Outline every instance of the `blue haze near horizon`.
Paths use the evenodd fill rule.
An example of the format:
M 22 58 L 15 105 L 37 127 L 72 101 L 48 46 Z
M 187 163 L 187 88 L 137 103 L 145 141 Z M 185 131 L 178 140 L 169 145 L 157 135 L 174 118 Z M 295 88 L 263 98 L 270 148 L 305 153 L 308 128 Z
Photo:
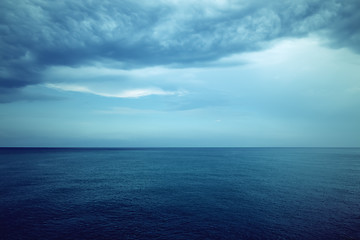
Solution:
M 208 239 L 360 239 L 360 207 L 359 203 L 360 189 L 360 148 L 117 148 L 67 148 L 0 148 L 0 236 L 5 239 Z

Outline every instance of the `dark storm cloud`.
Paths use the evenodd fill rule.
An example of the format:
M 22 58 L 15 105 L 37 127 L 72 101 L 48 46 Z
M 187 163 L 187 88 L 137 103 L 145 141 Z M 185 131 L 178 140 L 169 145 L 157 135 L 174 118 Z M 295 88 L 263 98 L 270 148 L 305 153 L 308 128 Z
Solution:
M 329 45 L 336 47 L 348 47 L 358 52 L 360 51 L 360 10 L 360 3 L 356 0 L 342 1 L 338 0 L 326 1 L 317 0 L 279 1 L 230 1 L 226 4 L 207 1 L 152 1 L 106 1 L 49 1 L 33 0 L 25 1 L 3 0 L 0 4 L 0 49 L 1 53 L 0 80 L 0 91 L 15 89 L 45 81 L 41 76 L 42 71 L 51 65 L 78 66 L 106 60 L 121 62 L 124 68 L 133 68 L 161 64 L 188 65 L 215 60 L 229 54 L 263 49 L 269 41 L 284 37 L 300 37 L 315 32 L 329 38 Z
M 330 40 L 330 44 L 334 47 L 343 47 L 345 46 L 351 48 L 359 54 L 360 52 L 360 1 L 351 1 L 349 4 L 349 1 L 343 1 L 341 4 L 341 11 L 339 11 L 336 20 L 332 21 L 326 30 Z

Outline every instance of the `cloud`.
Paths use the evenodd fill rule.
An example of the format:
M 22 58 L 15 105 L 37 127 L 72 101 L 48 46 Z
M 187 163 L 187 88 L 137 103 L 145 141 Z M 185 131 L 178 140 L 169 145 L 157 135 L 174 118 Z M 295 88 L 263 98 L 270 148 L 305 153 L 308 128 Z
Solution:
M 356 0 L 341 1 L 301 0 L 267 1 L 263 0 L 247 1 L 224 0 L 220 1 L 157 1 L 152 2 L 136 1 L 112 1 L 108 0 L 98 1 L 54 1 L 34 0 L 24 1 L 2 0 L 0 4 L 0 53 L 0 89 L 14 90 L 18 88 L 51 81 L 43 76 L 44 71 L 54 66 L 64 66 L 71 67 L 90 66 L 97 62 L 116 62 L 114 68 L 126 69 L 141 68 L 160 65 L 179 66 L 185 67 L 195 65 L 204 66 L 209 62 L 237 53 L 261 50 L 267 47 L 269 42 L 282 38 L 306 36 L 310 33 L 316 33 L 327 39 L 327 44 L 332 47 L 347 47 L 359 53 L 360 25 L 360 2 Z
M 117 98 L 136 98 L 148 96 L 153 95 L 182 95 L 186 93 L 183 91 L 165 91 L 161 89 L 157 88 L 135 89 L 126 90 L 118 92 L 113 93 L 107 92 L 103 92 L 90 89 L 89 87 L 70 84 L 45 84 L 46 87 L 60 90 L 73 92 L 88 93 L 104 97 Z

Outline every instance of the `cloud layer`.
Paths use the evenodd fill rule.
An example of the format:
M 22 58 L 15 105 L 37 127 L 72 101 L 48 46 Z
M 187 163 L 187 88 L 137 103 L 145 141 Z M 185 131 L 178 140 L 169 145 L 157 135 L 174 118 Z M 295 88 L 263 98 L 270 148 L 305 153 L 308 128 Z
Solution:
M 136 98 L 154 95 L 183 95 L 184 93 L 185 92 L 177 91 L 178 92 L 172 91 L 165 91 L 161 89 L 155 88 L 138 89 L 134 89 L 124 90 L 119 92 L 99 91 L 88 88 L 90 87 L 70 84 L 46 84 L 46 87 L 60 90 L 65 91 L 75 92 L 86 93 L 92 94 L 105 97 L 116 98 Z
M 43 76 L 44 71 L 53 66 L 67 66 L 71 67 L 88 66 L 101 62 L 114 68 L 123 69 L 140 68 L 157 65 L 165 65 L 186 67 L 192 64 L 212 61 L 232 54 L 259 50 L 267 47 L 273 40 L 289 37 L 301 37 L 313 33 L 323 36 L 326 44 L 332 47 L 347 47 L 358 53 L 360 52 L 360 10 L 360 2 L 356 0 L 337 0 L 323 1 L 319 0 L 275 1 L 266 1 L 262 0 L 248 1 L 219 0 L 215 1 L 128 1 L 124 0 L 120 1 L 54 1 L 31 0 L 25 1 L 3 0 L 0 4 L 0 50 L 1 54 L 0 65 L 0 94 L 9 96 L 16 93 L 17 89 L 27 86 L 52 81 Z

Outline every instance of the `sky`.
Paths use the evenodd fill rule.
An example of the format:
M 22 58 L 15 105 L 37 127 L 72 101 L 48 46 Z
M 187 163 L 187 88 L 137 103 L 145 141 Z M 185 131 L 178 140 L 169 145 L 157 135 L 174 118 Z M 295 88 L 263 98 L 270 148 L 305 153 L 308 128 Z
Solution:
M 277 1 L 257 0 L 159 0 L 153 1 L 121 0 L 70 0 L 56 1 L 34 0 L 0 0 L 0 146 L 55 147 L 360 147 L 360 0 L 281 0 Z

